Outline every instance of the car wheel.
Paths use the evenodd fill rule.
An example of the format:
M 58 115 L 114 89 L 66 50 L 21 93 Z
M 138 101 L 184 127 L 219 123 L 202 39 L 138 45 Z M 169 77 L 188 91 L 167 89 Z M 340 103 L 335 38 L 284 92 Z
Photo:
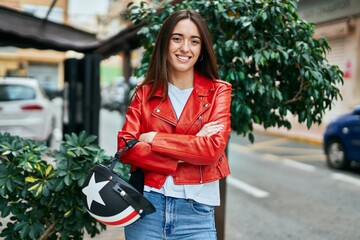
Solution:
M 347 159 L 345 150 L 341 142 L 337 140 L 331 140 L 328 145 L 326 153 L 328 166 L 335 169 L 345 169 L 349 168 L 350 164 L 350 160 Z
M 53 132 L 55 128 L 56 124 L 56 120 L 53 118 L 51 121 L 50 133 L 46 140 L 46 145 L 49 147 L 51 147 L 53 136 Z
M 46 140 L 46 145 L 49 147 L 51 147 L 53 134 L 51 133 Z

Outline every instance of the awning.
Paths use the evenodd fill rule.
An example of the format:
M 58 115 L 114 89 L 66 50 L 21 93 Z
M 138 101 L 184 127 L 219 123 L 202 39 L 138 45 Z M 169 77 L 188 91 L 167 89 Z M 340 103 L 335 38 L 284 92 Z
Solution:
M 102 44 L 97 40 L 95 35 L 87 32 L 76 29 L 72 27 L 41 19 L 26 13 L 19 12 L 19 11 L 2 6 L 0 6 L 0 46 L 13 46 L 21 48 L 51 49 L 61 51 L 73 50 L 78 52 L 87 53 L 93 52 L 97 48 Z
M 135 25 L 129 25 L 127 28 L 110 38 L 102 41 L 97 40 L 96 35 L 69 26 L 45 20 L 34 16 L 30 14 L 21 12 L 4 6 L 0 6 L 0 46 L 12 46 L 22 48 L 49 49 L 60 51 L 65 51 L 72 50 L 83 53 L 91 53 L 100 55 L 105 58 L 120 52 L 132 50 L 141 47 L 140 37 L 136 34 L 146 23 L 142 23 Z M 174 0 L 170 4 L 176 5 L 184 0 Z
M 116 53 L 125 51 L 129 51 L 140 47 L 141 45 L 140 38 L 137 33 L 145 24 L 139 24 L 137 25 L 132 25 L 110 38 L 106 40 L 95 50 L 94 51 L 95 54 L 99 54 L 103 55 L 104 59 Z

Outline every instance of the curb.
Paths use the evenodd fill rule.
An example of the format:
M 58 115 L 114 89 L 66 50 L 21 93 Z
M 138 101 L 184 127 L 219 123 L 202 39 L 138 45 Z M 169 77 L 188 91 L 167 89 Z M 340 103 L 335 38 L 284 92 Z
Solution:
M 301 130 L 299 129 L 298 131 L 291 129 L 289 130 L 281 128 L 278 129 L 274 128 L 265 129 L 261 126 L 254 126 L 254 132 L 260 132 L 268 135 L 280 137 L 284 137 L 289 139 L 301 142 L 303 142 L 315 145 L 319 145 L 321 146 L 323 144 L 322 133 L 319 133 L 311 132 L 311 130 Z

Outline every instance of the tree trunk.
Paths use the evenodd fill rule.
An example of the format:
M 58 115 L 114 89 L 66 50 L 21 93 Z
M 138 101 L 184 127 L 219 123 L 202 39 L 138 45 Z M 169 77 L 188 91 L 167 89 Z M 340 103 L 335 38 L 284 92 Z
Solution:
M 55 230 L 55 226 L 56 226 L 58 222 L 56 220 L 54 223 L 50 225 L 44 233 L 40 236 L 39 240 L 44 240 L 48 239 L 49 236 L 53 234 Z

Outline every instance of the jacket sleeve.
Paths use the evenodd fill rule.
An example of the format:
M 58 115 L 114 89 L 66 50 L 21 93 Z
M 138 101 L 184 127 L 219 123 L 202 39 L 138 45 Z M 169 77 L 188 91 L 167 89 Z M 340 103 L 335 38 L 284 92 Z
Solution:
M 224 129 L 210 137 L 205 136 L 185 135 L 181 134 L 157 133 L 154 138 L 151 147 L 153 152 L 156 152 L 165 155 L 196 165 L 210 165 L 219 160 L 224 152 L 231 131 L 230 122 L 230 115 L 231 93 L 232 89 L 230 84 L 220 84 L 220 86 L 214 94 L 216 95 L 212 104 L 214 104 L 208 121 L 210 122 L 218 120 L 220 124 L 224 124 Z
M 161 154 L 153 152 L 149 143 L 138 142 L 135 146 L 127 150 L 121 157 L 120 161 L 142 169 L 149 170 L 160 173 L 166 175 L 174 175 L 178 164 L 178 160 L 166 155 Z M 126 114 L 126 118 L 122 129 L 118 133 L 118 152 L 124 147 L 124 141 L 121 141 L 123 137 L 125 140 L 138 139 L 141 133 L 141 105 L 143 100 L 142 91 L 140 88 L 136 93 L 132 102 Z

